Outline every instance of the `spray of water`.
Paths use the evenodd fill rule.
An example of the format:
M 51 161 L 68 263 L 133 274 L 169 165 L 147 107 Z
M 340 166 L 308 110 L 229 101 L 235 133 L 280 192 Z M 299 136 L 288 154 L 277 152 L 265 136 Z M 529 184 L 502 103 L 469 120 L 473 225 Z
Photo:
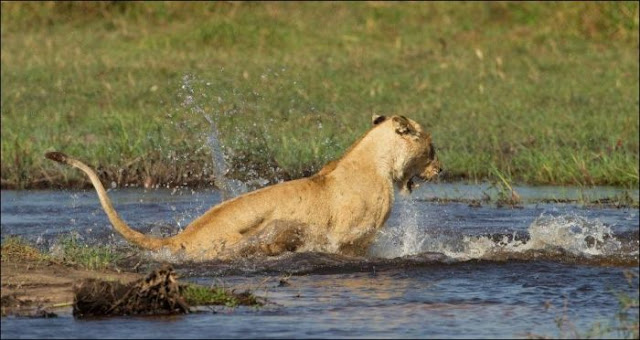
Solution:
M 410 201 L 400 202 L 399 208 L 401 212 L 400 225 L 382 230 L 376 242 L 371 249 L 371 255 L 388 258 L 400 257 L 428 252 L 435 252 L 444 254 L 453 259 L 461 260 L 480 259 L 488 259 L 520 254 L 530 251 L 560 251 L 579 256 L 605 256 L 618 254 L 623 246 L 610 228 L 598 220 L 592 220 L 574 214 L 558 216 L 549 216 L 543 213 L 527 228 L 529 238 L 518 238 L 513 235 L 503 235 L 502 237 L 462 235 L 453 233 L 447 233 L 440 229 L 426 225 L 420 225 L 417 221 L 429 221 L 424 216 L 419 218 L 414 202 Z
M 248 191 L 247 185 L 240 181 L 229 179 L 225 176 L 229 173 L 229 168 L 227 163 L 223 146 L 220 140 L 220 134 L 218 128 L 217 115 L 213 112 L 206 112 L 196 99 L 193 86 L 194 78 L 190 75 L 184 75 L 181 88 L 184 92 L 183 101 L 182 106 L 190 109 L 192 113 L 205 119 L 208 123 L 210 128 L 204 138 L 211 151 L 213 172 L 216 187 L 220 188 L 223 200 L 227 200 Z
M 400 237 L 400 254 L 401 256 L 414 254 L 423 248 L 426 239 L 420 231 L 419 220 L 419 215 L 415 200 L 402 198 L 400 199 L 401 213 L 404 218 L 403 220 L 406 227 Z
M 401 196 L 398 196 L 395 209 L 400 215 L 400 223 L 396 226 L 386 227 L 381 230 L 378 236 L 376 243 L 370 248 L 370 254 L 377 257 L 392 258 L 418 254 L 428 247 L 424 244 L 430 240 L 425 233 L 423 226 L 418 222 L 426 217 L 420 215 L 415 200 Z
M 620 241 L 616 239 L 609 227 L 597 220 L 590 220 L 577 215 L 549 216 L 543 214 L 539 217 L 528 227 L 529 240 L 520 240 L 504 238 L 496 243 L 487 236 L 475 237 L 465 236 L 462 241 L 462 251 L 451 251 L 447 249 L 442 249 L 445 254 L 454 258 L 462 259 L 485 258 L 498 254 L 521 253 L 532 250 L 561 250 L 574 255 L 585 256 L 612 255 L 617 253 L 621 247 Z
M 336 157 L 336 150 L 344 148 L 333 139 L 335 126 L 332 119 L 325 120 L 322 116 L 334 116 L 332 112 L 319 112 L 309 97 L 304 87 L 286 67 L 264 69 L 257 77 L 252 77 L 245 71 L 241 79 L 222 68 L 205 81 L 190 74 L 183 76 L 179 96 L 183 104 L 175 116 L 169 114 L 172 123 L 176 128 L 192 134 L 203 129 L 201 124 L 206 121 L 206 131 L 197 137 L 202 146 L 196 153 L 206 148 L 211 154 L 212 163 L 210 169 L 216 186 L 220 189 L 224 200 L 241 194 L 251 189 L 262 187 L 270 183 L 277 183 L 312 169 L 298 169 L 290 163 L 297 155 L 300 162 L 312 162 L 311 164 L 323 164 Z M 298 132 L 294 136 L 283 134 L 280 126 L 289 126 L 295 123 L 308 137 L 301 141 Z M 284 167 L 288 167 L 290 172 L 283 170 L 280 162 L 284 162 Z M 299 151 L 300 147 L 306 148 L 304 152 Z

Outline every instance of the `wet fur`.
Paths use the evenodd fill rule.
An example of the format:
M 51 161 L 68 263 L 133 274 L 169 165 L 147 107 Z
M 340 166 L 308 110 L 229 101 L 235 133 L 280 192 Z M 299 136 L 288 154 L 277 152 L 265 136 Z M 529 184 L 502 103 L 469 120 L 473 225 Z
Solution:
M 166 238 L 154 238 L 131 229 L 115 212 L 103 186 L 94 171 L 83 163 L 59 152 L 50 152 L 45 155 L 49 159 L 76 167 L 85 172 L 89 177 L 96 190 L 101 203 L 115 229 L 129 241 L 145 249 L 156 250 L 167 248 L 173 253 L 182 253 L 192 260 L 223 258 L 259 253 L 274 255 L 287 251 L 314 250 L 347 254 L 364 254 L 377 231 L 389 217 L 394 198 L 393 183 L 404 193 L 409 193 L 414 185 L 412 180 L 415 176 L 427 180 L 439 174 L 440 168 L 431 144 L 431 137 L 414 121 L 402 116 L 374 116 L 372 128 L 350 147 L 340 159 L 329 163 L 316 174 L 310 177 L 277 184 L 244 194 L 213 207 L 186 227 L 180 234 Z

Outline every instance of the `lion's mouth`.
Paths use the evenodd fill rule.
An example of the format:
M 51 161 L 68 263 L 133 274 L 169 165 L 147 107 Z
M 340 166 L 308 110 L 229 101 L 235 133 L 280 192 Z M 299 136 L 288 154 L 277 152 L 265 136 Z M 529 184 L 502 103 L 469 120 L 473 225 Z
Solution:
M 432 181 L 433 180 L 439 176 L 440 175 L 430 176 L 414 175 L 416 176 L 412 176 L 405 184 L 405 188 L 410 194 L 414 189 L 419 187 L 421 183 L 428 182 Z
M 419 176 L 413 176 L 407 181 L 405 186 L 406 190 L 410 193 L 416 188 L 419 187 L 419 183 L 416 183 L 416 181 L 418 181 L 422 182 L 427 181 L 427 180 Z
M 412 178 L 407 181 L 405 186 L 406 190 L 410 193 L 412 192 L 415 185 L 414 181 L 413 183 L 413 178 Z

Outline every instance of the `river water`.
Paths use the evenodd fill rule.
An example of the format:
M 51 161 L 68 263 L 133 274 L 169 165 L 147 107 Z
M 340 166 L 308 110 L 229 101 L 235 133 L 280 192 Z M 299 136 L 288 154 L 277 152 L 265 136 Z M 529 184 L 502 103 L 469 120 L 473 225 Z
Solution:
M 207 284 L 222 284 L 241 290 L 248 289 L 270 301 L 265 307 L 202 308 L 195 314 L 170 317 L 123 317 L 93 320 L 74 320 L 69 309 L 55 310 L 59 317 L 54 319 L 2 318 L 2 338 L 177 338 L 241 337 L 246 338 L 317 337 L 497 338 L 525 337 L 533 335 L 568 337 L 583 335 L 597 324 L 617 326 L 615 314 L 620 310 L 618 294 L 637 295 L 639 217 L 637 208 L 594 207 L 577 204 L 540 203 L 542 199 L 606 198 L 621 194 L 616 188 L 594 188 L 586 193 L 582 189 L 547 187 L 515 187 L 524 200 L 521 207 L 499 207 L 488 201 L 478 206 L 455 200 L 481 200 L 490 188 L 482 185 L 432 184 L 419 187 L 410 200 L 397 197 L 391 217 L 366 256 L 359 258 L 317 253 L 291 253 L 276 257 L 251 258 L 227 262 L 213 261 L 198 264 L 175 262 L 174 267 L 184 280 Z M 124 240 L 114 233 L 93 191 L 2 191 L 1 220 L 2 238 L 17 234 L 44 249 L 52 249 L 60 236 L 75 233 L 87 244 L 107 244 L 117 248 L 130 249 Z M 222 198 L 218 191 L 118 189 L 108 192 L 118 213 L 135 229 L 158 235 L 174 234 Z M 141 253 L 148 267 L 172 258 L 163 258 L 163 254 Z M 446 198 L 450 203 L 434 203 L 434 198 Z M 639 193 L 636 189 L 629 194 L 637 201 Z M 596 333 L 602 336 L 620 336 L 616 333 Z M 630 285 L 625 275 L 636 275 Z

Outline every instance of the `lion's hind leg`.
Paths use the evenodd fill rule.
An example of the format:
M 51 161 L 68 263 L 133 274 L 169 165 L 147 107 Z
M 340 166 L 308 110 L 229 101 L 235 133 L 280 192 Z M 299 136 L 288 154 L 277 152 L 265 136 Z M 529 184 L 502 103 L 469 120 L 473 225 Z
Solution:
M 234 246 L 228 249 L 229 253 L 233 253 L 237 256 L 245 257 L 253 255 L 258 255 L 275 256 L 288 251 L 292 252 L 297 250 L 304 242 L 304 225 L 300 223 L 296 222 L 276 220 L 268 223 L 257 233 L 240 241 Z

